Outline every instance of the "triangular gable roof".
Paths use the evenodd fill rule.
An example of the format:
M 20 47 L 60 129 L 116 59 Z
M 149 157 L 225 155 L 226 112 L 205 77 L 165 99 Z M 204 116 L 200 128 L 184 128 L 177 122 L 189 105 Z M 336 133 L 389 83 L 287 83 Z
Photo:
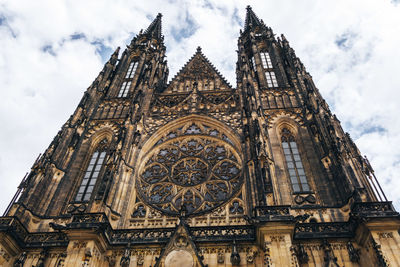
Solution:
M 163 266 L 167 261 L 169 266 L 180 266 L 183 264 L 188 264 L 188 261 L 192 261 L 193 266 L 198 266 L 203 267 L 205 266 L 202 261 L 202 258 L 199 256 L 197 248 L 190 235 L 189 229 L 184 216 L 180 218 L 180 222 L 177 226 L 175 232 L 171 237 L 169 241 L 166 245 L 162 250 L 159 257 L 156 262 L 155 267 Z
M 167 85 L 167 92 L 170 86 L 180 82 L 181 78 L 191 77 L 195 79 L 201 80 L 205 78 L 213 79 L 215 78 L 219 79 L 221 84 L 224 88 L 232 90 L 233 88 L 225 78 L 215 67 L 202 52 L 201 48 L 199 46 L 195 53 L 185 64 Z

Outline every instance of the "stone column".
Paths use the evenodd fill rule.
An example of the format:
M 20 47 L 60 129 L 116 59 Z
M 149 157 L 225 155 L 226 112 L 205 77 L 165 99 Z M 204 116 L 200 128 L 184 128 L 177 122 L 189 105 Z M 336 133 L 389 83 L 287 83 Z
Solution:
M 264 266 L 270 267 L 287 266 L 295 267 L 299 266 L 296 257 L 293 252 L 292 245 L 292 238 L 295 224 L 290 223 L 269 223 L 266 225 L 259 228 L 258 235 L 259 240 L 260 244 L 264 249 Z

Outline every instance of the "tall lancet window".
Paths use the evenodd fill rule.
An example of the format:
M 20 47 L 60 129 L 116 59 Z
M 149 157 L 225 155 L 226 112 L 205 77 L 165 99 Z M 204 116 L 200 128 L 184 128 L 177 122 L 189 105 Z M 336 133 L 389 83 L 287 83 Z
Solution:
M 125 78 L 133 78 L 136 71 L 137 70 L 138 62 L 132 61 L 130 64 L 127 72 Z
M 118 96 L 119 97 L 125 97 L 127 96 L 131 85 L 131 81 L 124 81 L 121 86 Z
M 139 62 L 135 61 L 132 61 L 129 66 L 127 71 L 123 82 L 120 88 L 118 95 L 118 97 L 127 97 L 132 83 L 133 78 L 136 72 Z
M 301 192 L 310 191 L 310 187 L 309 187 L 304 169 L 298 149 L 298 147 L 294 137 L 288 129 L 284 128 L 282 131 L 282 145 L 285 157 L 288 170 L 289 176 L 292 186 L 294 192 Z
M 98 147 L 93 153 L 87 167 L 83 178 L 81 183 L 77 194 L 74 201 L 89 201 L 92 194 L 98 178 L 103 166 L 105 162 L 106 154 L 106 147 L 107 141 L 105 138 Z
M 261 52 L 260 55 L 262 63 L 264 69 L 267 82 L 267 86 L 272 88 L 273 87 L 278 87 L 278 83 L 276 78 L 275 71 L 274 73 L 272 62 L 270 56 L 268 52 Z

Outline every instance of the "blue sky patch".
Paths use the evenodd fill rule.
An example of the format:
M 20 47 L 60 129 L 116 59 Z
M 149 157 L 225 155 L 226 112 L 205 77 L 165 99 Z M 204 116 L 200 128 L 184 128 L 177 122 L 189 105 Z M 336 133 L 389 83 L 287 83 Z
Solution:
M 6 16 L 2 14 L 0 14 L 0 27 L 5 27 L 13 37 L 14 38 L 18 37 L 17 36 L 11 27 L 8 22 L 8 20 Z
M 86 39 L 86 35 L 83 33 L 75 33 L 71 35 L 70 34 L 70 39 L 73 40 Z
M 46 45 L 44 46 L 40 49 L 44 52 L 49 54 L 53 56 L 56 56 L 56 54 L 52 46 L 53 45 Z
M 184 20 L 184 24 L 179 27 L 180 28 L 174 27 L 172 27 L 171 32 L 172 35 L 174 39 L 178 42 L 185 38 L 189 38 L 190 36 L 194 35 L 198 28 L 198 26 L 192 16 L 187 12 L 186 11 Z
M 204 0 L 204 5 L 203 3 L 202 7 L 210 9 L 214 9 L 213 5 L 207 0 Z
M 347 51 L 353 47 L 355 37 L 357 36 L 355 33 L 351 32 L 347 32 L 342 34 L 336 38 L 335 43 L 338 47 L 339 49 Z
M 383 127 L 378 125 L 374 125 L 374 126 L 367 127 L 363 129 L 362 130 L 362 131 L 360 135 L 362 135 L 372 133 L 378 132 L 379 133 L 383 133 L 387 132 L 387 129 L 383 128 Z
M 104 44 L 102 41 L 103 40 L 97 40 L 90 43 L 96 47 L 96 53 L 98 53 L 101 57 L 103 63 L 104 63 L 108 60 L 110 56 L 113 52 L 113 50 L 112 48 L 105 45 Z
M 4 24 L 2 23 L 5 23 L 6 19 L 3 15 L 0 15 L 0 26 Z
M 241 18 L 239 14 L 239 10 L 240 9 L 236 8 L 235 7 L 234 12 L 232 16 L 232 20 L 234 24 L 238 24 L 239 26 L 243 28 L 244 26 L 243 20 Z

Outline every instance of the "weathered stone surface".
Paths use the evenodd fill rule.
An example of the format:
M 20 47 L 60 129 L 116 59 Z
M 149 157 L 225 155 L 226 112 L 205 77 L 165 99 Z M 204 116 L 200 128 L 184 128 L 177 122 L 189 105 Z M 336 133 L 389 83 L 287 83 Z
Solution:
M 245 26 L 238 39 L 237 83 L 234 89 L 211 63 L 199 48 L 169 83 L 160 13 L 145 31 L 140 32 L 120 56 L 118 48 L 85 93 L 76 110 L 62 127 L 48 148 L 35 162 L 30 173 L 23 180 L 4 217 L 0 217 L 0 266 L 207 266 L 396 266 L 400 266 L 399 215 L 381 191 L 368 160 L 362 156 L 348 134 L 343 129 L 314 84 L 312 78 L 283 35 L 277 39 L 272 30 L 261 21 L 249 7 L 246 14 Z

